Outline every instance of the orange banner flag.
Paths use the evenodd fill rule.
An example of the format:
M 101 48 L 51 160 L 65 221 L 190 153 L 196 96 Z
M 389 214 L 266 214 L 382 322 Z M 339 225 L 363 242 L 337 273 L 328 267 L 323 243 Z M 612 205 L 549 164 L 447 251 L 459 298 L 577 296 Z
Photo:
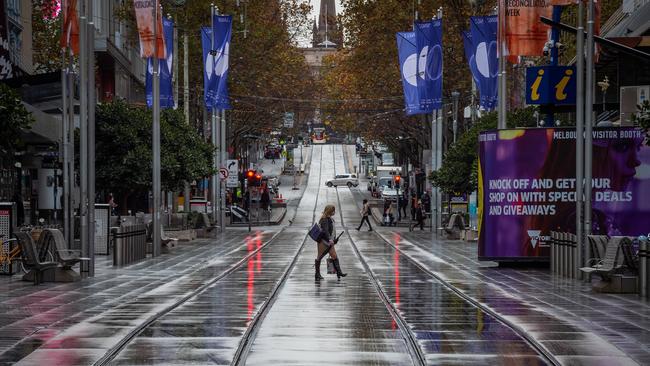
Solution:
M 79 21 L 76 6 L 77 0 L 68 0 L 65 9 L 61 12 L 64 17 L 64 25 L 61 37 L 60 44 L 62 48 L 70 47 L 73 54 L 79 54 Z
M 501 19 L 505 20 L 505 33 L 507 48 L 507 55 L 512 56 L 542 56 L 544 45 L 548 39 L 549 26 L 541 23 L 540 16 L 551 17 L 552 13 L 552 6 L 549 6 L 547 0 L 501 0 L 499 10 Z
M 136 19 L 139 33 L 140 47 L 141 52 L 140 53 L 141 57 L 145 58 L 154 56 L 154 31 L 153 8 L 159 1 L 149 0 L 135 0 L 134 3 Z M 157 25 L 157 58 L 162 59 L 166 59 L 166 49 L 164 39 L 162 21 L 162 9 L 158 7 Z

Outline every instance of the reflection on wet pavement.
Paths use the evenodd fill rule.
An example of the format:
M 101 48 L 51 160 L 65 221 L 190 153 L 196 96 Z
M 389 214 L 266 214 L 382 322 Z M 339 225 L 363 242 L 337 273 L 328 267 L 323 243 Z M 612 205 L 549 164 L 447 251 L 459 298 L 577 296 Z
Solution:
M 0 283 L 0 295 L 0 364 L 34 365 L 90 365 L 102 357 L 126 335 L 161 313 L 120 351 L 110 364 L 123 365 L 231 364 L 254 319 L 260 318 L 260 310 L 267 301 L 271 304 L 252 337 L 246 365 L 312 365 L 396 365 L 415 364 L 404 338 L 412 332 L 429 365 L 543 365 L 548 362 L 527 341 L 491 313 L 499 314 L 529 334 L 563 365 L 636 365 L 629 355 L 640 364 L 650 364 L 650 310 L 627 296 L 592 294 L 584 287 L 570 285 L 539 270 L 491 268 L 491 264 L 476 262 L 475 244 L 434 240 L 429 232 L 402 232 L 384 228 L 372 233 L 354 231 L 359 221 L 359 188 L 328 188 L 323 183 L 338 173 L 354 171 L 340 146 L 314 146 L 307 187 L 288 228 L 250 233 L 231 231 L 215 241 L 189 244 L 178 253 L 120 268 L 101 267 L 97 277 L 74 284 L 47 284 L 38 288 L 11 281 Z M 280 286 L 275 301 L 268 300 L 299 249 L 311 224 L 327 203 L 337 204 L 336 225 L 338 232 L 350 229 L 337 246 L 343 270 L 350 275 L 340 280 L 326 273 L 324 260 L 321 269 L 326 279 L 315 284 L 313 263 L 317 245 L 308 239 L 286 281 Z M 403 333 L 375 290 L 374 278 L 411 331 Z M 481 304 L 478 308 L 444 285 L 435 275 Z M 354 243 L 374 275 L 369 276 L 353 249 Z M 186 301 L 163 315 L 164 311 L 181 300 Z
M 463 261 L 447 259 L 442 254 L 443 250 L 431 252 L 420 244 L 415 244 L 411 239 L 417 236 L 419 243 L 431 243 L 431 234 L 413 233 L 394 233 L 381 233 L 385 240 L 390 242 L 410 257 L 414 259 L 477 301 L 505 317 L 529 334 L 558 359 L 562 364 L 580 364 L 584 361 L 592 361 L 599 356 L 605 357 L 609 365 L 628 365 L 636 363 L 613 345 L 597 335 L 584 331 L 559 315 L 548 313 L 548 298 L 538 306 L 532 304 L 522 297 L 517 296 L 519 291 L 508 292 L 508 285 L 514 285 L 512 281 L 499 282 L 495 277 L 486 282 L 478 271 L 475 276 L 470 276 L 467 268 L 458 263 Z M 529 295 L 534 296 L 539 289 L 532 284 L 528 285 Z M 385 251 L 394 252 L 393 248 L 384 244 Z M 540 288 L 550 284 L 539 282 Z M 526 270 L 517 269 L 517 273 L 526 273 Z M 483 271 L 496 271 L 492 269 L 482 268 Z M 504 334 L 497 334 L 497 339 L 501 339 Z M 502 286 L 494 286 L 497 282 Z M 422 240 L 426 236 L 429 240 Z

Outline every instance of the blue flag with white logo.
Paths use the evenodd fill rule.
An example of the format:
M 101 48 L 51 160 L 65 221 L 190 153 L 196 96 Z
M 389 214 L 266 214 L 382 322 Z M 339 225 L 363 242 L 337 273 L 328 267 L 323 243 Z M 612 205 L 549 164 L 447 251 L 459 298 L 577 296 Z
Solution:
M 412 115 L 426 113 L 420 107 L 420 98 L 418 93 L 417 74 L 417 70 L 418 58 L 414 32 L 398 32 L 396 36 L 397 40 L 399 61 L 403 87 L 405 103 L 406 115 Z
M 161 108 L 175 108 L 172 82 L 173 58 L 173 43 L 174 23 L 171 19 L 163 18 L 162 22 L 166 48 L 167 59 L 160 59 L 158 64 L 159 68 L 160 90 L 160 104 Z M 152 89 L 153 79 L 153 58 L 147 58 L 146 78 L 145 82 L 146 102 L 148 107 L 151 108 L 153 104 L 153 93 Z
M 420 102 L 420 109 L 425 112 L 431 112 L 435 109 L 440 109 L 442 105 L 443 60 L 442 43 L 442 23 L 440 19 L 423 22 L 415 22 L 415 37 L 416 51 L 418 59 L 417 66 L 417 86 Z
M 480 94 L 480 106 L 487 110 L 491 110 L 495 108 L 497 104 L 498 82 L 497 35 L 497 16 L 479 16 L 475 17 L 470 17 L 470 30 L 474 51 L 474 57 L 476 68 L 476 77 L 478 81 L 478 87 Z
M 472 41 L 471 33 L 468 31 L 464 31 L 462 32 L 464 47 L 465 54 L 471 73 L 472 77 L 477 87 L 479 86 L 478 72 L 476 68 L 475 55 L 475 48 Z
M 209 110 L 216 109 L 231 109 L 228 93 L 227 80 L 229 65 L 229 50 L 231 41 L 232 27 L 232 16 L 220 15 L 215 15 L 213 20 L 214 28 L 206 27 L 202 27 L 201 31 L 202 39 L 204 67 L 204 93 L 205 105 Z

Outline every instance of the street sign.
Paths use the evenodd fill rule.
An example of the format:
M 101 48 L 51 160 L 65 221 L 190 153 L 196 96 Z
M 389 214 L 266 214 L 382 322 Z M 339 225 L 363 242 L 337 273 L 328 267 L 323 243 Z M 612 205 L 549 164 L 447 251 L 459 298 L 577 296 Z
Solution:
M 284 127 L 287 128 L 293 128 L 294 124 L 294 113 L 292 112 L 285 112 L 284 117 Z
M 226 180 L 229 176 L 229 171 L 225 168 L 220 168 L 219 173 L 219 177 L 221 181 Z
M 228 172 L 228 175 L 226 181 L 226 187 L 229 188 L 233 188 L 238 187 L 238 175 L 239 171 L 238 160 L 235 160 L 231 159 L 226 161 L 226 168 Z
M 576 98 L 576 71 L 574 66 L 543 66 L 541 67 L 531 67 L 527 68 L 526 79 L 526 103 L 530 105 L 574 105 Z

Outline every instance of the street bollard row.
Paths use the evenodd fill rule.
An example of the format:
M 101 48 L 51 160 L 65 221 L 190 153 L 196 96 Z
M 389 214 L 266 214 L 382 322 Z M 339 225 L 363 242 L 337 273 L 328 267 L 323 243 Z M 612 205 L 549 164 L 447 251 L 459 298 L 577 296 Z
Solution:
M 136 224 L 134 225 L 128 225 L 117 227 L 112 230 L 112 236 L 114 245 L 113 254 L 113 265 L 120 266 L 132 263 L 146 258 L 146 239 L 147 235 L 145 225 L 141 224 Z
M 561 277 L 576 278 L 578 270 L 575 263 L 577 247 L 577 238 L 575 234 L 564 232 L 559 232 L 551 231 L 551 238 L 550 255 L 551 269 L 552 273 Z

